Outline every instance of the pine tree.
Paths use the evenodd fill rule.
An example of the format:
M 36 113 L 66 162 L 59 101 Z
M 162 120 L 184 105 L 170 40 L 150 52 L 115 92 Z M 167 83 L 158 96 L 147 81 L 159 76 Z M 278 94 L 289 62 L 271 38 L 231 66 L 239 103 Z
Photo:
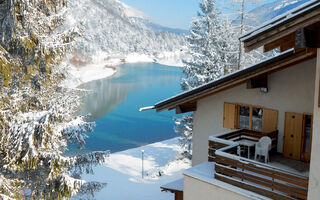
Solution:
M 181 88 L 184 90 L 189 90 L 208 82 L 216 79 L 223 75 L 228 69 L 227 61 L 229 57 L 225 53 L 229 43 L 221 36 L 226 33 L 223 21 L 220 17 L 220 14 L 216 7 L 216 0 L 204 0 L 200 5 L 200 10 L 198 13 L 198 18 L 194 19 L 192 22 L 190 30 L 190 34 L 187 38 L 187 45 L 189 50 L 188 54 L 190 55 L 191 59 L 183 61 L 185 65 L 183 71 L 185 77 L 181 79 Z M 185 115 L 180 118 L 175 118 L 175 132 L 181 134 L 180 144 L 184 151 L 185 156 L 191 159 L 191 149 L 193 125 L 193 115 Z
M 77 91 L 58 86 L 65 76 L 65 71 L 59 65 L 73 40 L 79 33 L 76 27 L 60 33 L 58 28 L 64 23 L 64 13 L 66 6 L 66 0 L 50 0 L 46 1 L 38 0 L 2 0 L 0 6 L 0 120 L 0 197 L 16 199 L 63 199 L 68 198 L 78 192 L 93 191 L 102 187 L 104 183 L 87 183 L 80 179 L 80 174 L 84 172 L 92 172 L 91 166 L 103 162 L 108 152 L 94 152 L 90 154 L 68 157 L 64 155 L 68 142 L 75 141 L 81 148 L 85 145 L 86 131 L 93 131 L 94 123 L 87 122 L 86 116 L 77 116 L 76 111 L 81 102 Z
M 230 13 L 221 14 L 217 8 L 216 1 L 214 0 L 204 0 L 200 5 L 200 11 L 198 14 L 198 18 L 194 19 L 191 25 L 190 34 L 187 38 L 187 43 L 189 51 L 190 59 L 184 61 L 184 65 L 183 72 L 185 76 L 181 81 L 181 86 L 183 90 L 189 90 L 201 85 L 217 79 L 236 70 L 244 68 L 252 64 L 257 62 L 266 57 L 261 51 L 254 51 L 248 54 L 245 54 L 242 45 L 238 39 L 249 27 L 246 22 L 249 15 L 244 11 L 245 0 L 241 1 L 240 11 L 236 13 L 238 15 L 231 20 L 228 16 Z M 191 143 L 192 133 L 192 124 L 192 115 L 186 115 L 175 119 L 176 124 L 175 131 L 182 135 L 181 143 L 183 148 L 186 146 L 186 143 Z M 241 18 L 240 22 L 236 21 Z
M 174 128 L 175 132 L 181 134 L 181 136 L 179 139 L 179 143 L 183 151 L 182 150 L 183 157 L 190 159 L 192 158 L 192 141 L 193 123 L 193 116 L 192 114 L 190 115 L 186 115 L 182 117 L 180 117 L 174 118 L 175 124 L 176 125 Z
M 191 60 L 184 60 L 185 67 L 183 68 L 183 72 L 186 77 L 182 79 L 181 84 L 182 89 L 187 90 L 191 89 L 197 86 L 201 85 L 217 78 L 221 76 L 224 71 L 224 67 L 221 61 L 220 50 L 219 46 L 221 45 L 220 35 L 222 30 L 221 21 L 218 10 L 215 7 L 215 0 L 204 0 L 200 5 L 200 12 L 198 12 L 198 17 L 192 23 L 190 30 L 190 34 L 187 38 L 188 52 L 191 56 Z

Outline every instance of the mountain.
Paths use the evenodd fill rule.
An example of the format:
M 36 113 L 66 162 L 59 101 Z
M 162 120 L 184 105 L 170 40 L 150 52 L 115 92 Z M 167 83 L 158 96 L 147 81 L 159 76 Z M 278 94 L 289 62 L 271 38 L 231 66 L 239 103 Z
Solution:
M 122 5 L 124 9 L 124 11 L 129 18 L 137 23 L 141 23 L 148 27 L 152 28 L 156 33 L 163 31 L 171 33 L 180 34 L 188 34 L 188 30 L 174 28 L 170 28 L 165 26 L 160 25 L 152 21 L 151 18 L 141 11 L 138 10 L 125 4 L 125 3 L 120 2 Z
M 149 16 L 148 16 L 144 13 L 141 11 L 129 6 L 126 4 L 122 2 L 118 1 L 116 2 L 122 6 L 122 8 L 128 17 L 139 18 L 145 19 L 149 19 Z
M 258 7 L 255 9 L 249 12 L 249 13 L 254 15 L 257 18 L 253 21 L 252 19 L 249 23 L 254 25 L 258 25 L 263 23 L 274 18 L 275 17 L 280 15 L 286 12 L 303 4 L 309 1 L 310 0 L 280 0 L 274 2 L 268 3 Z
M 144 54 L 153 58 L 155 58 L 164 52 L 179 52 L 183 47 L 185 43 L 185 36 L 181 34 L 178 30 L 172 29 L 157 25 L 150 20 L 149 17 L 142 12 L 129 6 L 118 0 L 68 0 L 68 9 L 66 13 L 66 17 L 65 28 L 76 27 L 80 30 L 81 37 L 78 37 L 74 46 L 74 52 L 78 57 L 90 59 L 93 55 L 125 55 L 129 53 L 133 53 Z
M 152 28 L 153 31 L 157 33 L 161 32 L 162 31 L 177 34 L 189 34 L 189 31 L 184 29 L 172 28 L 163 26 L 155 23 L 151 20 L 147 18 L 130 17 L 130 19 L 136 22 L 137 23 L 141 23 L 148 27 Z

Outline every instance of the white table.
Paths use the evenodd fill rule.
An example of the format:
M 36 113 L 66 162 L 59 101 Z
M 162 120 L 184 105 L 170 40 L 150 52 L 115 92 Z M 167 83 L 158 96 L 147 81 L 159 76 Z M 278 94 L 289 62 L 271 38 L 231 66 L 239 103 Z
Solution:
M 242 139 L 237 141 L 236 141 L 239 145 L 246 146 L 248 151 L 248 158 L 250 158 L 250 148 L 254 146 L 256 146 L 254 145 L 258 142 L 256 141 L 254 141 L 246 139 Z M 238 152 L 240 152 L 240 146 L 238 146 Z

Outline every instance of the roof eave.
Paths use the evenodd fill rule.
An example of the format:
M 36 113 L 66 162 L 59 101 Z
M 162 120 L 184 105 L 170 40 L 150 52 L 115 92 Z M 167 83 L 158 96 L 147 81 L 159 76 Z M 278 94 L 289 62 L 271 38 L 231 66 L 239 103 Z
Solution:
M 281 61 L 285 62 L 293 63 L 306 58 L 310 56 L 314 56 L 314 52 L 306 52 L 302 51 L 300 52 L 296 52 L 292 49 L 291 49 L 277 56 L 264 61 L 242 70 L 238 71 L 206 84 L 196 88 L 160 102 L 154 105 L 155 109 L 159 112 L 165 110 L 169 110 L 174 109 L 178 106 L 188 102 L 195 101 L 198 99 L 203 98 L 209 94 L 217 93 L 225 89 L 244 83 L 248 79 L 258 76 L 262 74 L 268 73 L 273 70 L 283 67 L 287 65 L 290 66 L 290 64 L 281 64 Z

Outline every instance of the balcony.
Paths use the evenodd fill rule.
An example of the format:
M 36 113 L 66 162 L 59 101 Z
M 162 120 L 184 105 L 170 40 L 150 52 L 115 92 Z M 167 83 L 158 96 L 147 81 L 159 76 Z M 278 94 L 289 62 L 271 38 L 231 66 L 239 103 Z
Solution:
M 214 178 L 237 187 L 254 192 L 272 199 L 286 200 L 290 199 L 307 199 L 308 185 L 308 176 L 309 164 L 298 161 L 285 158 L 276 153 L 278 133 L 277 131 L 269 133 L 263 133 L 246 130 L 236 130 L 209 137 L 209 161 L 214 162 Z M 269 136 L 272 140 L 272 148 L 270 152 L 270 162 L 266 163 L 253 160 L 254 156 L 250 155 L 254 148 L 247 148 L 245 153 L 239 151 L 240 141 L 246 140 L 255 142 L 264 136 Z

